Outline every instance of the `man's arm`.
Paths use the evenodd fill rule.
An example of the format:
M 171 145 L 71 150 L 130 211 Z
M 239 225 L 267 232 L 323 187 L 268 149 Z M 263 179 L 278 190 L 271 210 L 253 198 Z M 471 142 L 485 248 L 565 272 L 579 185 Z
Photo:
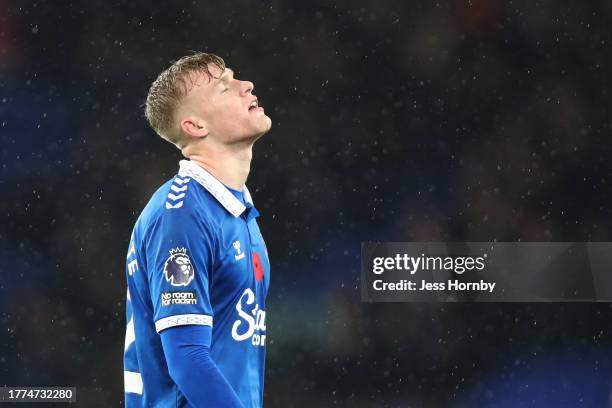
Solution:
M 209 354 L 212 332 L 209 326 L 190 325 L 175 327 L 164 330 L 160 333 L 163 348 L 167 363 L 170 376 L 185 395 L 190 404 L 195 407 L 244 408 L 235 392 L 220 371 Z
M 146 259 L 149 287 L 156 330 L 159 334 L 170 376 L 192 405 L 197 408 L 206 407 L 242 407 L 237 395 L 210 356 L 211 337 L 214 314 L 209 293 L 209 284 L 213 271 L 217 248 L 216 228 L 201 214 L 189 193 L 189 182 L 178 176 L 172 184 L 178 186 L 180 179 L 185 192 L 184 205 L 179 208 L 165 208 L 147 232 Z M 189 302 L 174 301 L 187 298 Z

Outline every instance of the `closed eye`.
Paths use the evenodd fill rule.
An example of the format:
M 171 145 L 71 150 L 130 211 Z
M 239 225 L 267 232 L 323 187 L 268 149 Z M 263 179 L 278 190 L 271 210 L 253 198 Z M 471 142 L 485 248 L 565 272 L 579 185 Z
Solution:
M 224 93 L 230 89 L 226 87 L 221 93 Z

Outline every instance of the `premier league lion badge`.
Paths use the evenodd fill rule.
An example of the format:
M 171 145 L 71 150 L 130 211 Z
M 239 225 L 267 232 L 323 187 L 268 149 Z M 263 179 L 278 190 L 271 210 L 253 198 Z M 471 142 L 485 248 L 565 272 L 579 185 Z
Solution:
M 165 279 L 173 286 L 186 286 L 193 280 L 195 273 L 189 257 L 186 248 L 177 248 L 170 250 L 170 257 L 165 261 L 164 270 Z

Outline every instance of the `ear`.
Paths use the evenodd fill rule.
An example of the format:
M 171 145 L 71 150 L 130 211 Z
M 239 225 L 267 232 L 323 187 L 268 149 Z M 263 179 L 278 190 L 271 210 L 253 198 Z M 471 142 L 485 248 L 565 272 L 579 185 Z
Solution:
M 205 123 L 200 119 L 193 117 L 186 117 L 181 121 L 180 126 L 182 131 L 187 135 L 191 137 L 197 138 L 201 138 L 206 137 L 209 133 Z

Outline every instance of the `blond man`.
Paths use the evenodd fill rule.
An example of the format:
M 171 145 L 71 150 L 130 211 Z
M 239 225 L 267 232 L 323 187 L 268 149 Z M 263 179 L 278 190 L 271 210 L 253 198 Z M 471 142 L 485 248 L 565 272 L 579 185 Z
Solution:
M 180 162 L 178 173 L 156 191 L 136 222 L 131 236 L 126 263 L 127 291 L 127 325 L 124 360 L 125 407 L 262 407 L 266 336 L 265 303 L 270 277 L 268 253 L 256 220 L 258 213 L 245 183 L 250 170 L 253 144 L 271 128 L 271 121 L 253 93 L 254 83 L 237 79 L 219 56 L 206 53 L 196 53 L 180 59 L 159 75 L 150 88 L 145 107 L 146 118 L 156 133 L 180 149 L 186 160 Z

